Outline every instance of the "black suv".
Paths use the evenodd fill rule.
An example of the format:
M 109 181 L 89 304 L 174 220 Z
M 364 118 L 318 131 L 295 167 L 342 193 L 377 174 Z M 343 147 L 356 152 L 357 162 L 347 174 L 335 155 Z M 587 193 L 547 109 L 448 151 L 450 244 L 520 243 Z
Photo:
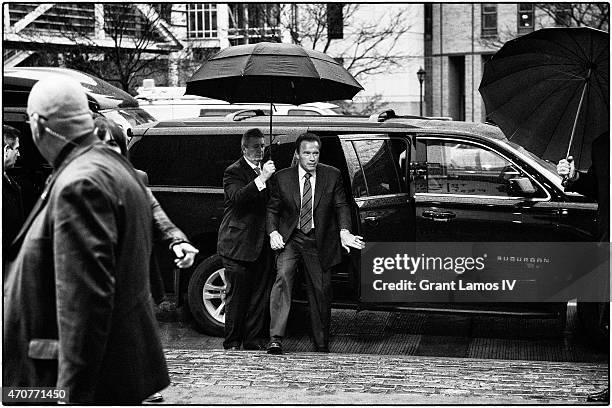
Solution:
M 369 242 L 443 241 L 588 241 L 593 239 L 596 204 L 577 194 L 564 192 L 554 164 L 543 161 L 519 146 L 509 142 L 497 127 L 485 124 L 395 116 L 391 110 L 371 117 L 328 116 L 324 117 L 274 117 L 272 154 L 278 170 L 292 165 L 295 138 L 304 131 L 316 133 L 322 138 L 321 162 L 341 169 L 352 211 L 353 230 Z M 130 157 L 135 167 L 148 173 L 151 188 L 169 216 L 190 238 L 200 250 L 200 257 L 192 271 L 172 273 L 171 259 L 164 259 L 166 287 L 174 287 L 180 303 L 185 299 L 200 329 L 209 334 L 221 335 L 224 322 L 224 269 L 216 250 L 217 234 L 223 211 L 222 176 L 225 168 L 241 156 L 240 137 L 248 128 L 258 127 L 267 135 L 269 118 L 256 111 L 251 117 L 243 112 L 219 118 L 201 118 L 144 125 L 134 128 L 130 148 Z M 512 303 L 465 304 L 366 303 L 360 298 L 359 257 L 353 250 L 333 275 L 334 307 L 385 310 L 431 310 L 460 313 L 504 313 L 539 316 L 556 316 L 564 322 L 566 304 L 547 304 L 531 305 Z
M 21 133 L 19 150 L 20 156 L 14 168 L 6 170 L 9 175 L 20 184 L 22 205 L 26 214 L 30 211 L 44 188 L 44 184 L 47 177 L 51 172 L 51 168 L 39 152 L 32 140 L 28 117 L 26 111 L 28 97 L 33 86 L 38 81 L 51 75 L 57 75 L 66 76 L 80 82 L 87 96 L 90 110 L 113 120 L 121 125 L 126 129 L 141 124 L 156 121 L 153 117 L 139 107 L 138 101 L 127 93 L 108 83 L 94 76 L 70 69 L 54 67 L 18 67 L 3 69 L 2 109 L 3 114 L 2 119 L 4 124 L 14 127 Z
M 70 69 L 54 67 L 17 67 L 13 68 L 4 68 L 2 96 L 3 123 L 11 126 L 20 131 L 20 158 L 15 168 L 8 171 L 18 178 L 27 174 L 27 178 L 36 185 L 34 197 L 41 193 L 45 179 L 50 172 L 50 168 L 38 151 L 32 140 L 26 110 L 28 97 L 33 86 L 38 81 L 51 75 L 67 76 L 79 82 L 86 93 L 91 111 L 98 113 L 113 120 L 121 125 L 126 129 L 141 124 L 156 121 L 151 115 L 139 107 L 137 100 L 127 93 L 103 80 L 94 76 Z M 35 203 L 31 202 L 27 207 L 31 207 Z

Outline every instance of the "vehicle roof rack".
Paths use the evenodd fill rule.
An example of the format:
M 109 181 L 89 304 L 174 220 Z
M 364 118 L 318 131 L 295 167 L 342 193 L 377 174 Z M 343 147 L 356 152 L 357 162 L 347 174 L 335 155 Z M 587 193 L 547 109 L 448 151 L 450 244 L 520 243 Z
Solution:
M 225 116 L 225 121 L 239 121 L 258 116 L 266 116 L 265 112 L 261 109 L 246 109 L 230 113 Z M 253 113 L 249 115 L 248 113 Z
M 393 109 L 389 109 L 381 112 L 370 115 L 368 119 L 369 122 L 384 122 L 390 119 L 414 119 L 433 120 L 452 121 L 453 119 L 452 117 L 440 116 L 436 116 L 428 117 L 430 116 L 408 115 L 397 115 Z

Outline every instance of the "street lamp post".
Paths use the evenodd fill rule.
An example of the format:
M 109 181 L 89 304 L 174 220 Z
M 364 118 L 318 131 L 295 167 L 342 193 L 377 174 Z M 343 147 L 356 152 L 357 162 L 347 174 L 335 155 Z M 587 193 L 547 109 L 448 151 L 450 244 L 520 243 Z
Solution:
M 419 81 L 420 87 L 420 100 L 419 98 L 420 106 L 420 116 L 423 116 L 423 82 L 425 78 L 426 74 L 426 72 L 421 66 L 417 72 L 417 77 Z

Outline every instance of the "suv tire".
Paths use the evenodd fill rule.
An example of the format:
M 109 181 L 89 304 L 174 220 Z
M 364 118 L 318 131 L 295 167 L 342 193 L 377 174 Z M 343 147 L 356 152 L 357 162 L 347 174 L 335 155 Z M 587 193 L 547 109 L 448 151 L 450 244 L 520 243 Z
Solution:
M 579 330 L 585 335 L 587 340 L 595 346 L 600 348 L 609 347 L 609 322 L 607 318 L 607 314 L 610 310 L 606 310 L 606 304 L 598 302 L 578 302 L 576 311 Z
M 224 273 L 224 267 L 220 256 L 214 255 L 199 263 L 190 279 L 188 289 L 188 304 L 198 330 L 209 335 L 222 337 L 224 334 L 225 310 L 225 299 L 226 283 Z

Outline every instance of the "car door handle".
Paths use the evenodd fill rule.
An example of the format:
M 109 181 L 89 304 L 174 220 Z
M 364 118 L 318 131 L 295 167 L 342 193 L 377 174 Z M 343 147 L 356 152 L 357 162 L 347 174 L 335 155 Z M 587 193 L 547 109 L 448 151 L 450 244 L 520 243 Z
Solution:
M 364 222 L 373 225 L 377 225 L 379 224 L 379 220 L 378 217 L 374 216 L 366 216 L 368 217 L 364 217 Z
M 456 217 L 456 214 L 452 212 L 442 212 L 438 211 L 426 210 L 427 211 L 423 211 L 422 216 L 425 218 L 430 219 L 434 221 L 441 222 L 448 222 L 452 220 L 452 219 Z

